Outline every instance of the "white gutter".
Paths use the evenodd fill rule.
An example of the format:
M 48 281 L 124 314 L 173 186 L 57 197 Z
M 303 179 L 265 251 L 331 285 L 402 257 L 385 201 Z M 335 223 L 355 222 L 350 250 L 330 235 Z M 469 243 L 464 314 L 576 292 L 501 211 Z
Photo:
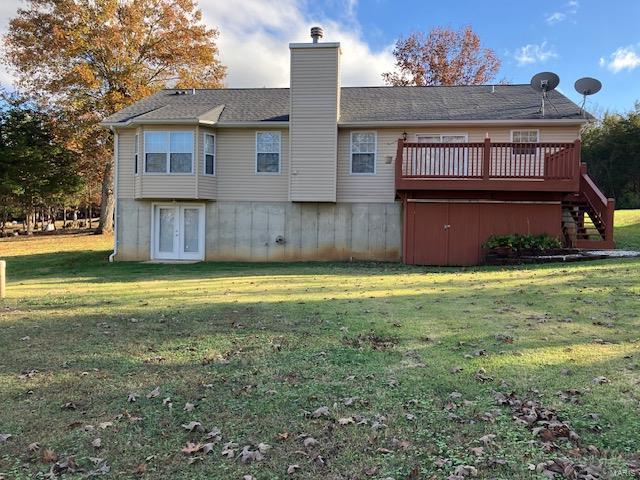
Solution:
M 114 172 L 113 176 L 114 178 L 114 193 L 113 191 L 114 199 L 114 247 L 113 252 L 109 255 L 108 260 L 111 264 L 118 252 L 118 199 L 118 172 L 119 168 L 118 161 L 119 139 L 117 131 L 115 128 L 111 127 L 111 129 L 114 134 Z
M 214 121 L 194 119 L 173 119 L 157 120 L 153 120 L 131 120 L 124 122 L 101 122 L 100 125 L 111 128 L 118 127 L 128 127 L 138 125 L 173 125 L 171 124 L 202 125 L 220 127 L 264 128 L 269 126 L 276 127 L 288 127 L 289 121 L 271 121 L 247 122 L 242 121 L 234 122 L 225 122 L 219 123 Z
M 444 125 L 451 126 L 469 126 L 473 125 L 482 126 L 489 126 L 494 125 L 498 126 L 509 125 L 513 126 L 520 125 L 546 125 L 550 126 L 557 125 L 575 125 L 588 123 L 589 119 L 579 118 L 574 119 L 522 119 L 500 120 L 426 120 L 408 121 L 404 120 L 394 121 L 367 121 L 345 122 L 338 122 L 338 127 L 370 127 L 374 126 L 381 127 L 423 126 L 440 126 Z

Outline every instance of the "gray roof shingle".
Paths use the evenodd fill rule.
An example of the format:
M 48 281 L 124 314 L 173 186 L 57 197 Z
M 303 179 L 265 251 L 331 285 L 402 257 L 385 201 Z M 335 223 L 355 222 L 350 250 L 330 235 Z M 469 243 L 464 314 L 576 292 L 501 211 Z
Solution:
M 532 90 L 529 85 L 480 85 L 476 86 L 396 87 L 341 87 L 340 123 L 377 122 L 428 121 L 515 120 L 542 119 L 540 94 Z M 289 88 L 257 88 L 253 89 L 206 89 L 186 90 L 186 94 L 177 94 L 175 89 L 164 90 L 143 99 L 106 118 L 104 123 L 174 120 L 188 121 L 198 119 L 223 123 L 289 121 Z M 549 92 L 545 119 L 582 119 L 578 106 L 559 92 Z

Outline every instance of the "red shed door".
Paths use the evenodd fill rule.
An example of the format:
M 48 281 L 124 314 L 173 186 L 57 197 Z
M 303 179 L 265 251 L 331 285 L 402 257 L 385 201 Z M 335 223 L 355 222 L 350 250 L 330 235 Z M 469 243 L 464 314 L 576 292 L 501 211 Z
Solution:
M 413 230 L 409 234 L 413 235 L 413 255 L 409 256 L 413 264 L 422 265 L 447 265 L 448 218 L 448 213 L 449 205 L 446 203 L 415 203 L 414 206 Z
M 476 203 L 450 203 L 448 213 L 448 248 L 447 265 L 454 265 L 458 266 L 475 265 L 480 263 L 479 224 L 479 209 L 480 205 Z

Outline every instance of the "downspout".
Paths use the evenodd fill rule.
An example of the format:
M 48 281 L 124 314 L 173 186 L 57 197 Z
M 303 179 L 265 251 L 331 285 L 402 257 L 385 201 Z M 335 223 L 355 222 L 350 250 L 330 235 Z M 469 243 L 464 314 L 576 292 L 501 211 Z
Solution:
M 119 167 L 118 163 L 119 140 L 118 133 L 112 125 L 111 129 L 114 134 L 114 170 L 115 168 L 114 177 L 114 247 L 113 252 L 109 255 L 108 260 L 111 264 L 114 260 L 114 258 L 118 252 L 118 202 L 118 175 Z

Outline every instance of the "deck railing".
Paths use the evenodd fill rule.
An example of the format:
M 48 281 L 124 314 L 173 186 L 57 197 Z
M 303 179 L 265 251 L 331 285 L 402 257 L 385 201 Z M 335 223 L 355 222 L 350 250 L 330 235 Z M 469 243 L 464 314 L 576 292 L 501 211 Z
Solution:
M 477 143 L 418 143 L 399 140 L 396 161 L 396 178 L 397 188 L 427 189 L 436 186 L 438 181 L 449 180 L 467 180 L 477 183 L 481 181 L 487 184 L 481 188 L 489 189 L 492 181 L 494 187 L 498 187 L 496 181 L 534 181 L 561 182 L 567 188 L 566 182 L 578 185 L 580 162 L 580 140 L 569 143 L 492 143 L 489 138 Z

